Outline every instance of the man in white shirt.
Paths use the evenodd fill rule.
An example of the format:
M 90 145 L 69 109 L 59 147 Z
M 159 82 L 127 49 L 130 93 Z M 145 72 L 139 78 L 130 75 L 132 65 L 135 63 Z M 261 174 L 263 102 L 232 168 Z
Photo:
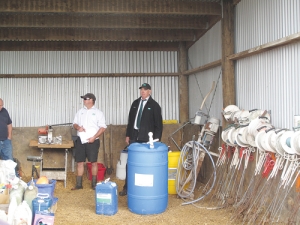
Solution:
M 75 160 L 77 163 L 77 169 L 76 186 L 71 190 L 77 190 L 83 188 L 82 183 L 82 178 L 84 171 L 84 164 L 87 158 L 92 165 L 92 187 L 94 190 L 97 183 L 98 163 L 97 163 L 100 144 L 99 136 L 104 133 L 107 127 L 105 123 L 105 118 L 103 112 L 98 109 L 94 106 L 96 99 L 93 93 L 88 93 L 82 96 L 84 103 L 84 107 L 79 110 L 76 114 L 73 122 L 73 126 L 77 131 L 77 136 L 80 137 L 76 140 L 75 147 L 76 147 L 75 154 Z

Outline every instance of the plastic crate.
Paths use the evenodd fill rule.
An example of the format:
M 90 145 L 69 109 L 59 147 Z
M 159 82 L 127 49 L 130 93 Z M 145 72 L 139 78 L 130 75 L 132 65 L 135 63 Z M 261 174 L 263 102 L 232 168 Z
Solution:
M 34 183 L 35 185 L 38 189 L 38 193 L 47 194 L 49 194 L 49 197 L 52 198 L 54 197 L 54 192 L 56 185 L 56 180 L 51 179 L 49 180 L 49 184 L 36 184 L 37 180 L 35 179 L 34 178 Z M 30 184 L 31 180 L 28 184 L 29 186 Z

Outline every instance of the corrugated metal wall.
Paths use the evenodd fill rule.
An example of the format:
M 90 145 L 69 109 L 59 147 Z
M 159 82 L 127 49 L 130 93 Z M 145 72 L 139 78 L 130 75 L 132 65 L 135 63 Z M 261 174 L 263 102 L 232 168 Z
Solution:
M 162 108 L 163 120 L 174 119 L 179 120 L 178 76 L 167 76 L 165 77 L 97 77 L 63 78 L 0 78 L 0 96 L 4 101 L 4 105 L 9 111 L 12 118 L 14 127 L 21 127 L 42 126 L 46 124 L 56 124 L 72 122 L 76 111 L 83 106 L 83 102 L 80 96 L 88 92 L 92 92 L 97 96 L 96 106 L 105 113 L 107 124 L 119 125 L 127 123 L 128 111 L 133 100 L 139 97 L 139 87 L 142 83 L 147 82 L 152 86 L 152 97 L 159 102 Z M 177 72 L 177 52 L 0 52 L 1 74 L 50 74 L 89 73 L 131 73 L 138 72 L 142 73 L 159 72 Z
M 235 29 L 236 41 L 235 39 L 236 47 L 236 52 L 240 52 L 287 36 L 296 33 L 300 31 L 300 0 L 241 0 L 238 5 L 237 3 L 235 21 L 236 19 Z
M 210 90 L 214 80 L 216 85 L 216 86 L 213 92 L 208 97 L 202 110 L 204 113 L 208 113 L 210 117 L 214 117 L 221 120 L 222 118 L 221 113 L 223 104 L 222 91 L 222 80 L 221 67 L 219 66 L 202 72 L 200 72 L 189 76 L 189 117 L 192 118 L 196 115 L 195 114 L 199 109 L 205 96 Z M 191 69 L 216 61 L 221 59 L 221 53 L 222 49 L 221 44 L 221 22 L 219 22 L 211 29 L 199 40 L 189 49 L 188 58 L 189 56 L 189 69 Z
M 147 52 L 137 51 L 133 52 L 125 51 L 101 51 L 97 52 L 91 51 L 36 51 L 32 52 L 28 51 L 20 52 L 8 51 L 0 52 L 0 74 L 62 74 L 85 73 L 153 73 L 157 72 L 166 73 L 170 73 L 177 72 L 177 52 Z
M 252 109 L 257 108 L 271 110 L 272 118 L 272 124 L 277 127 L 293 129 L 293 115 L 300 115 L 300 81 L 299 77 L 300 69 L 300 42 L 281 47 L 277 49 L 236 61 L 236 90 L 237 104 L 240 108 L 247 109 Z M 300 1 L 296 0 L 289 0 L 285 1 L 279 0 L 243 0 L 236 6 L 236 52 L 238 52 L 264 44 L 292 34 L 300 32 Z

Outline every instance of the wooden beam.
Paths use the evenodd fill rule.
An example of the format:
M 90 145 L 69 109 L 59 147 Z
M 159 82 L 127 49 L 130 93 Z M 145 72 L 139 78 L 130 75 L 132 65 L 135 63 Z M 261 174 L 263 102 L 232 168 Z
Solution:
M 219 3 L 190 1 L 180 1 L 166 0 L 162 1 L 156 0 L 157 1 L 141 0 L 70 0 L 34 0 L 36 1 L 28 0 L 0 0 L 0 12 L 17 12 L 40 13 L 45 13 L 50 12 L 55 13 L 96 13 L 101 14 L 105 13 L 120 14 L 153 14 L 160 15 L 158 14 L 181 15 L 221 15 L 221 6 Z
M 183 75 L 182 74 L 183 72 L 187 70 L 188 60 L 188 52 L 186 47 L 186 43 L 180 41 L 179 46 L 178 53 L 179 57 L 178 61 L 179 65 L 178 64 L 178 69 L 181 74 L 181 75 L 179 77 L 179 111 L 180 113 L 179 118 L 179 122 L 181 123 L 188 122 L 189 120 L 189 102 L 188 83 L 188 77 Z
M 107 14 L 103 15 L 82 13 L 78 14 L 52 13 L 36 13 L 32 14 L 24 13 L 0 13 L 0 27 L 15 28 L 26 28 L 30 27 L 35 28 L 116 28 L 127 28 L 132 29 L 136 28 L 159 29 L 200 29 L 207 30 L 207 24 L 206 19 L 202 16 L 160 16 L 138 15 L 123 15 Z
M 231 55 L 227 57 L 230 60 L 236 60 L 254 55 L 263 53 L 264 52 L 269 51 L 276 48 L 284 46 L 290 44 L 295 43 L 300 41 L 300 32 L 298 32 L 298 33 L 290 35 L 280 39 L 264 44 L 254 48 L 250 49 L 234 54 Z
M 59 41 L 193 41 L 195 37 L 195 34 L 193 30 L 184 30 L 184 32 L 177 30 L 158 30 L 136 29 L 101 29 L 79 28 L 77 29 L 69 28 L 63 29 L 65 28 L 42 29 L 36 28 L 20 28 L 16 29 L 4 28 L 0 28 L 0 41 L 24 40 L 33 41 L 52 41 L 50 40 Z
M 144 77 L 148 76 L 150 77 L 161 76 L 159 77 L 166 76 L 178 76 L 181 74 L 177 73 L 110 73 L 96 74 L 92 74 L 88 73 L 90 74 L 0 74 L 0 78 L 57 78 L 76 77 Z
M 0 51 L 178 51 L 178 42 L 125 42 L 111 42 L 103 41 L 105 42 L 93 41 L 65 41 L 61 42 L 57 41 L 0 41 Z
M 223 65 L 222 64 L 222 60 L 220 60 L 222 59 L 215 61 L 199 67 L 186 71 L 185 70 L 182 74 L 186 76 L 189 75 L 196 74 L 194 73 L 202 72 L 209 69 L 219 66 Z
M 234 53 L 234 8 L 232 0 L 223 0 L 223 9 L 222 30 L 222 81 L 223 103 L 224 108 L 229 105 L 235 105 L 236 100 L 235 95 L 235 84 L 234 65 L 233 61 L 226 57 Z M 223 120 L 224 127 L 226 125 L 226 121 Z

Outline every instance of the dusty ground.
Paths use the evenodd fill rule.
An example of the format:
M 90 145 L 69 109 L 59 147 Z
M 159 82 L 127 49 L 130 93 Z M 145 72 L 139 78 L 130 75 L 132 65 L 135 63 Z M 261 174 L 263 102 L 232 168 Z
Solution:
M 74 173 L 68 173 L 67 188 L 64 188 L 64 181 L 57 181 L 54 197 L 58 197 L 57 209 L 55 215 L 55 224 L 106 224 L 116 224 L 120 225 L 131 224 L 129 225 L 138 224 L 200 224 L 207 225 L 226 224 L 230 224 L 230 211 L 225 209 L 215 210 L 211 210 L 207 209 L 204 201 L 197 205 L 198 207 L 191 205 L 182 206 L 183 200 L 176 197 L 176 195 L 169 195 L 168 206 L 164 213 L 153 215 L 140 215 L 130 212 L 127 206 L 127 197 L 118 196 L 118 212 L 114 215 L 110 216 L 104 215 L 99 215 L 95 213 L 95 191 L 91 189 L 89 180 L 85 176 L 83 184 L 84 188 L 85 189 L 74 191 L 69 190 L 75 185 L 75 177 Z M 113 178 L 111 180 L 117 183 L 119 192 L 122 189 L 124 181 Z M 205 206 L 202 208 L 197 208 L 200 207 Z

